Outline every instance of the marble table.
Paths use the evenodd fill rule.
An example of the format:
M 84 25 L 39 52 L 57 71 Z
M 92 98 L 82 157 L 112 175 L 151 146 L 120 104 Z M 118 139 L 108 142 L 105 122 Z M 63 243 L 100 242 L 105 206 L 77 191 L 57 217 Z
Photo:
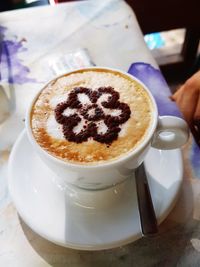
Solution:
M 1 83 L 10 95 L 9 110 L 10 114 L 5 114 L 6 120 L 0 124 L 0 266 L 11 267 L 74 266 L 191 266 L 199 266 L 200 258 L 200 181 L 200 151 L 192 137 L 182 150 L 184 171 L 183 181 L 178 199 L 173 209 L 160 226 L 158 235 L 150 238 L 142 238 L 124 246 L 106 250 L 96 251 L 81 251 L 63 247 L 54 244 L 44 239 L 29 228 L 19 216 L 8 192 L 7 177 L 7 170 L 10 151 L 19 134 L 24 128 L 25 111 L 36 92 L 49 80 L 54 77 L 55 72 L 62 72 L 63 65 L 58 68 L 57 63 L 62 56 L 72 54 L 85 48 L 92 62 L 98 66 L 114 67 L 129 72 L 139 78 L 151 89 L 157 101 L 160 115 L 172 115 L 181 116 L 176 106 L 169 99 L 170 91 L 156 63 L 147 47 L 133 11 L 123 0 L 98 0 L 94 1 L 75 2 L 56 5 L 0 13 L 1 55 L 0 77 Z M 68 64 L 69 69 L 83 63 Z M 0 100 L 5 102 L 5 95 L 1 91 Z M 2 113 L 3 106 L 2 101 L 0 110 Z M 86 60 L 84 64 L 92 64 Z

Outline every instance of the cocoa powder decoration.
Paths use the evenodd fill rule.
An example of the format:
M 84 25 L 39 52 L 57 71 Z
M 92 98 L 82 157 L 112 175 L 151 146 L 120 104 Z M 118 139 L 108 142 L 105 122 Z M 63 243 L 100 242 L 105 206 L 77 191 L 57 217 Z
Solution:
M 119 125 L 123 124 L 130 118 L 131 112 L 129 106 L 125 103 L 119 102 L 119 93 L 111 87 L 101 87 L 96 90 L 84 87 L 77 87 L 72 89 L 68 97 L 67 101 L 58 104 L 55 109 L 55 118 L 58 123 L 63 125 L 63 132 L 64 136 L 67 140 L 72 142 L 81 143 L 87 141 L 91 136 L 95 141 L 109 145 L 118 138 L 118 135 L 120 131 Z M 100 105 L 97 104 L 97 100 L 104 94 L 109 94 L 108 100 L 101 102 L 102 107 L 113 110 L 120 110 L 121 112 L 119 116 L 106 115 Z M 96 124 L 99 120 L 103 120 L 107 127 L 106 133 L 102 134 L 98 133 L 98 128 Z M 84 94 L 88 96 L 91 102 L 92 103 L 88 105 L 84 105 L 80 102 L 78 98 L 78 94 Z M 73 130 L 79 123 L 81 120 L 80 114 L 84 117 L 86 123 L 83 128 L 79 133 L 75 133 Z M 77 113 L 72 115 L 66 116 L 62 113 L 68 108 L 77 109 Z M 92 115 L 88 113 L 91 109 L 94 111 Z

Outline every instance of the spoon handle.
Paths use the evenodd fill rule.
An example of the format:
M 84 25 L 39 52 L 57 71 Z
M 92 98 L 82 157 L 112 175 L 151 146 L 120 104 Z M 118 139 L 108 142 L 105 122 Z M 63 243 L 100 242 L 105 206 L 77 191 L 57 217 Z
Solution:
M 143 162 L 137 169 L 135 173 L 136 187 L 137 191 L 138 205 L 140 217 L 142 233 L 144 236 L 148 236 L 156 234 L 158 232 L 158 228 L 157 221 L 154 209 L 150 191 L 144 165 Z

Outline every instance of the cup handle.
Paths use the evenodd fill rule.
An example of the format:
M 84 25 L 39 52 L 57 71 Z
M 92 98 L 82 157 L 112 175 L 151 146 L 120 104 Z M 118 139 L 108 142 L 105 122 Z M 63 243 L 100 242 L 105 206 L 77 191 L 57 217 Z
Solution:
M 166 150 L 179 148 L 186 143 L 189 137 L 189 129 L 187 124 L 183 119 L 173 116 L 160 116 L 158 119 L 158 123 L 156 131 L 153 137 L 151 146 L 158 149 Z

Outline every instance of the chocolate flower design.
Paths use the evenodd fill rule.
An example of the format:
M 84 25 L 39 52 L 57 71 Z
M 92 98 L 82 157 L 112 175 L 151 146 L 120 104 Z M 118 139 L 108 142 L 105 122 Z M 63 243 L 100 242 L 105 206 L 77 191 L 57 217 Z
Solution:
M 86 141 L 91 137 L 96 141 L 107 144 L 111 144 L 115 140 L 116 140 L 120 131 L 121 130 L 119 126 L 127 121 L 130 117 L 131 112 L 129 106 L 125 103 L 119 102 L 119 93 L 115 91 L 112 87 L 101 87 L 96 90 L 94 90 L 84 87 L 76 87 L 70 92 L 66 101 L 58 104 L 55 109 L 55 118 L 58 123 L 63 125 L 63 133 L 65 138 L 69 141 L 80 143 Z M 107 132 L 101 134 L 98 130 L 98 122 L 103 121 L 107 128 Z M 89 100 L 87 103 L 82 103 L 81 98 L 77 96 L 82 94 L 88 96 Z M 74 131 L 74 128 L 84 121 L 84 124 L 82 128 L 78 133 Z M 101 101 L 100 97 L 103 95 L 109 95 L 106 100 Z M 111 111 L 116 111 L 120 114 L 117 116 L 113 116 Z M 105 113 L 105 110 L 109 110 L 110 112 Z M 70 112 L 65 112 L 67 110 Z

